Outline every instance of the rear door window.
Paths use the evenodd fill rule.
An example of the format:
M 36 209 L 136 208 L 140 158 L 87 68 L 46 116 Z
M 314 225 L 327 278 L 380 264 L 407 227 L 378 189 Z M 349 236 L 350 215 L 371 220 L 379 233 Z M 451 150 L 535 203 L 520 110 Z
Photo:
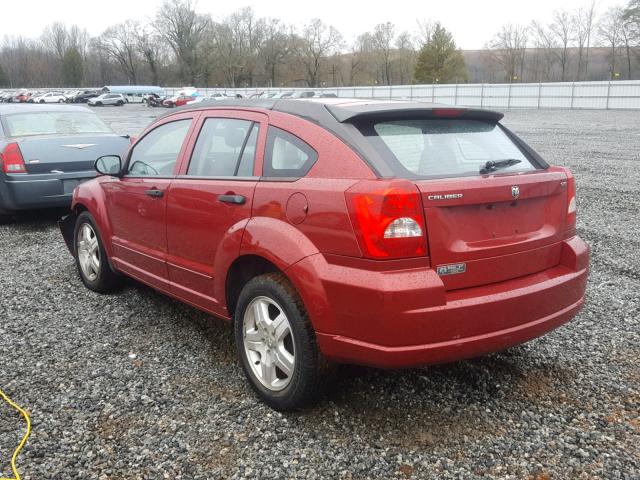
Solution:
M 204 122 L 193 151 L 187 174 L 191 176 L 224 177 L 230 177 L 234 176 L 245 177 L 253 176 L 253 170 L 259 127 L 258 123 L 246 120 L 225 118 L 209 118 Z
M 409 119 L 382 121 L 360 126 L 360 130 L 379 152 L 397 175 L 412 178 L 447 177 L 478 175 L 488 161 L 516 160 L 520 162 L 497 171 L 502 173 L 507 172 L 534 170 L 535 166 L 531 163 L 525 154 L 520 150 L 497 124 L 475 120 L 455 119 Z

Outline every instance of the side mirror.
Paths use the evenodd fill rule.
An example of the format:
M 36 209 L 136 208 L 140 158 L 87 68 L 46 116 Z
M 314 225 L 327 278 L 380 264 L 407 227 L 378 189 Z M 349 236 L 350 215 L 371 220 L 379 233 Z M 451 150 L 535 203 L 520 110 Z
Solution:
M 98 158 L 94 165 L 95 170 L 99 173 L 105 175 L 116 176 L 120 176 L 122 173 L 122 161 L 119 155 L 107 155 Z

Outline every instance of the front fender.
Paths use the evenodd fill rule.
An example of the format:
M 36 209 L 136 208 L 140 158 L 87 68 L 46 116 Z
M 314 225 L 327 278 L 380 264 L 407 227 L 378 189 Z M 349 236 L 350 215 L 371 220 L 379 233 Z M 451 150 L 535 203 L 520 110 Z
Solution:
M 94 219 L 108 257 L 111 258 L 113 253 L 111 240 L 112 236 L 112 231 L 106 206 L 106 198 L 104 190 L 100 185 L 102 181 L 109 181 L 110 177 L 97 177 L 97 178 L 80 184 L 75 188 L 72 201 L 71 210 L 77 215 L 83 210 L 87 210 Z

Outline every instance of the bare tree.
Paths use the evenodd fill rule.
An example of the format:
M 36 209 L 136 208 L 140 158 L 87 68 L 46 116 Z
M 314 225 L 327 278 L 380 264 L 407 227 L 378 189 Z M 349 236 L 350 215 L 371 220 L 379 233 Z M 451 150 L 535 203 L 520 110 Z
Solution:
M 495 60 L 503 67 L 506 78 L 510 82 L 517 80 L 522 81 L 523 76 L 525 56 L 528 38 L 528 28 L 524 26 L 509 24 L 502 27 L 501 31 L 497 33 L 493 40 L 489 43 L 489 47 L 495 50 L 494 55 Z
M 578 49 L 578 58 L 576 76 L 577 81 L 588 78 L 588 72 L 589 52 L 592 38 L 592 34 L 595 18 L 595 0 L 591 0 L 591 3 L 586 7 L 579 8 L 574 14 L 572 18 L 573 28 Z
M 45 48 L 53 53 L 61 63 L 63 59 L 66 51 L 69 46 L 69 35 L 65 24 L 61 22 L 54 22 L 53 24 L 46 26 L 41 37 L 41 41 Z
M 136 48 L 149 69 L 151 76 L 151 83 L 154 85 L 160 85 L 160 69 L 162 46 L 162 40 L 158 33 L 156 32 L 148 26 L 142 26 L 134 32 Z
M 277 79 L 278 67 L 285 63 L 291 52 L 291 45 L 290 36 L 287 32 L 287 27 L 278 20 L 272 18 L 265 21 L 264 41 L 261 47 L 261 56 L 263 59 L 267 76 L 269 81 L 269 86 L 273 86 L 277 85 Z
M 390 22 L 376 25 L 372 37 L 374 46 L 377 52 L 379 59 L 379 65 L 383 84 L 390 85 L 391 83 L 391 58 L 395 33 L 395 26 Z
M 320 86 L 322 65 L 326 58 L 341 46 L 342 42 L 342 35 L 332 26 L 328 26 L 319 19 L 314 19 L 308 24 L 304 26 L 302 33 L 297 44 L 296 55 L 303 67 L 305 72 L 306 81 L 309 87 L 316 87 Z
M 416 58 L 416 53 L 412 37 L 409 32 L 402 32 L 397 38 L 395 43 L 396 53 L 395 63 L 397 64 L 398 79 L 401 85 L 403 85 L 411 82 L 413 74 Z
M 139 24 L 131 20 L 125 22 L 108 28 L 100 37 L 100 46 L 115 63 L 122 73 L 125 74 L 130 84 L 137 84 L 139 59 L 138 54 L 138 40 L 137 33 L 139 29 Z
M 620 7 L 610 7 L 601 18 L 598 24 L 598 35 L 600 39 L 607 47 L 609 51 L 608 58 L 610 79 L 614 78 L 619 72 L 617 72 L 617 61 L 621 40 L 621 11 Z
M 181 67 L 181 79 L 194 85 L 201 74 L 200 56 L 205 34 L 210 24 L 210 17 L 196 13 L 193 0 L 166 0 L 157 11 L 154 25 L 157 31 L 167 42 L 173 51 Z
M 561 81 L 566 81 L 569 61 L 569 46 L 573 39 L 573 24 L 571 15 L 565 10 L 556 10 L 553 14 L 553 20 L 549 27 L 560 44 L 560 47 L 558 55 L 561 71 Z
M 537 21 L 533 21 L 530 28 L 533 39 L 533 43 L 536 49 L 535 55 L 535 59 L 538 67 L 535 71 L 535 78 L 539 81 L 553 81 L 553 72 L 556 60 L 555 50 L 558 46 L 555 39 L 555 35 L 544 25 Z

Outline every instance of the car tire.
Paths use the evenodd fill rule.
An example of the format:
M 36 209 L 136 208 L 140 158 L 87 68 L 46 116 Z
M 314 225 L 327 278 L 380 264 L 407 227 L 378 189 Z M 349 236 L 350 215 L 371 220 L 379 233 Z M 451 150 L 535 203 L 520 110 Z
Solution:
M 90 290 L 101 293 L 107 293 L 116 290 L 120 283 L 120 278 L 117 273 L 113 271 L 109 263 L 102 239 L 95 222 L 91 214 L 85 211 L 80 214 L 77 219 L 74 230 L 74 254 L 76 266 L 83 284 Z
M 64 99 L 63 99 L 61 99 L 57 102 L 61 104 L 66 102 L 65 101 Z
M 296 410 L 308 404 L 314 399 L 328 366 L 317 345 L 315 334 L 303 303 L 295 289 L 282 273 L 270 273 L 253 278 L 245 285 L 240 294 L 234 316 L 234 333 L 237 351 L 241 365 L 251 386 L 261 400 L 274 409 L 285 411 Z
M 119 106 L 123 106 L 124 104 L 125 103 L 121 100 L 119 100 L 116 105 Z
M 46 102 L 44 100 L 40 100 L 39 103 L 43 104 Z
M 96 102 L 95 105 L 98 106 L 103 106 L 103 103 L 101 102 Z

